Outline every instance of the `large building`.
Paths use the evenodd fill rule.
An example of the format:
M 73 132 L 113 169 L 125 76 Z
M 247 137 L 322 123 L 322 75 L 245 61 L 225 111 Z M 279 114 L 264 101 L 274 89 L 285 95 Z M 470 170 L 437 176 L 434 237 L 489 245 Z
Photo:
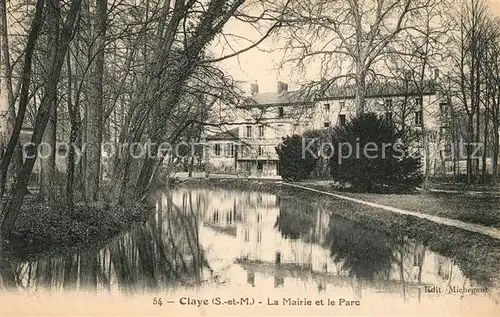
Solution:
M 287 84 L 278 81 L 278 87 L 275 93 L 259 93 L 258 84 L 252 84 L 251 92 L 247 99 L 247 103 L 234 120 L 240 123 L 236 126 L 232 125 L 222 128 L 223 131 L 206 137 L 205 159 L 215 171 L 236 173 L 240 175 L 262 177 L 273 177 L 279 175 L 279 161 L 275 147 L 288 135 L 300 133 L 312 128 L 310 112 L 315 104 L 299 92 L 289 92 Z
M 441 161 L 440 154 L 443 148 L 445 139 L 441 124 L 441 113 L 443 106 L 443 101 L 439 93 L 437 82 L 438 78 L 424 83 L 422 89 L 418 89 L 414 84 L 402 82 L 388 82 L 369 85 L 366 90 L 366 97 L 365 111 L 388 117 L 396 123 L 399 129 L 409 129 L 420 134 L 425 127 L 428 142 L 428 153 L 423 149 L 422 137 L 416 137 L 412 145 L 413 149 L 423 155 L 428 154 L 429 158 L 422 160 L 424 170 L 426 168 L 425 164 L 429 163 L 429 170 L 432 175 Z M 314 129 L 327 128 L 338 125 L 342 126 L 349 120 L 356 115 L 355 92 L 355 86 L 334 86 L 326 89 L 325 92 L 315 98 L 315 109 L 312 122 Z
M 252 84 L 246 105 L 234 119 L 234 124 L 222 127 L 222 132 L 215 133 L 206 137 L 205 159 L 214 171 L 239 174 L 244 176 L 267 177 L 279 176 L 279 160 L 275 149 L 286 136 L 303 133 L 308 130 L 328 129 L 337 125 L 343 125 L 356 114 L 355 95 L 355 87 L 343 85 L 323 88 L 314 94 L 288 90 L 288 85 L 279 81 L 276 92 L 268 93 L 260 93 L 257 83 Z M 435 172 L 442 164 L 442 153 L 444 136 L 440 121 L 443 105 L 436 84 L 438 77 L 425 83 L 423 89 L 418 89 L 410 83 L 393 82 L 379 83 L 368 86 L 366 92 L 366 110 L 390 117 L 394 121 L 416 131 L 421 131 L 425 127 L 429 142 L 428 160 L 422 160 L 424 164 L 428 162 L 431 173 Z M 414 146 L 421 154 L 426 153 L 422 147 L 422 141 L 416 140 Z

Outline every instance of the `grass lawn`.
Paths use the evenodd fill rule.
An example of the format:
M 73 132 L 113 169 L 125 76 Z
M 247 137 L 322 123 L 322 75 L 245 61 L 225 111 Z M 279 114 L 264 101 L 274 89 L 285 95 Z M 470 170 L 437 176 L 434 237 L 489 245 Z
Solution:
M 492 227 L 500 228 L 500 196 L 496 195 L 482 194 L 450 193 L 434 192 L 410 194 L 380 194 L 354 193 L 333 191 L 328 182 L 303 182 L 299 184 L 316 188 L 320 190 L 329 191 L 375 203 L 386 205 L 406 210 L 459 220 L 466 222 L 474 223 Z

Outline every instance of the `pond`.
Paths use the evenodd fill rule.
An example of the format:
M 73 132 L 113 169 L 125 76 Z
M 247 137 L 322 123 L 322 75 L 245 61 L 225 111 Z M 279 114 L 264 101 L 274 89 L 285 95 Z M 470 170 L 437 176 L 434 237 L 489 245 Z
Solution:
M 62 255 L 30 262 L 1 264 L 2 287 L 28 293 L 43 290 L 59 293 L 70 291 L 89 291 L 100 294 L 109 293 L 118 295 L 163 294 L 165 303 L 199 307 L 197 300 L 222 296 L 222 301 L 230 295 L 236 298 L 250 298 L 251 304 L 265 306 L 291 306 L 298 304 L 307 306 L 307 301 L 324 300 L 325 307 L 335 301 L 334 305 L 364 305 L 372 313 L 377 302 L 380 309 L 390 309 L 391 305 L 406 307 L 453 307 L 461 308 L 482 305 L 489 307 L 499 307 L 488 290 L 463 274 L 453 260 L 429 250 L 427 246 L 403 237 L 395 237 L 333 215 L 327 210 L 303 204 L 296 200 L 265 193 L 215 189 L 178 188 L 158 195 L 156 213 L 148 221 L 117 237 L 100 249 Z

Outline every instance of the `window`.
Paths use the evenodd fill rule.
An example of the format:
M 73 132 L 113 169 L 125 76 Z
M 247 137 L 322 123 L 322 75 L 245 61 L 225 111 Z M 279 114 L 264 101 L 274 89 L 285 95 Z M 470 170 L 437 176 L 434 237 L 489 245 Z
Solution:
M 284 116 L 284 111 L 283 107 L 279 107 L 278 110 L 278 117 L 281 118 Z
M 247 138 L 251 138 L 252 136 L 252 126 L 247 126 L 246 129 L 246 136 Z
M 439 105 L 440 111 L 440 115 L 442 120 L 449 120 L 448 103 L 446 102 L 441 102 Z
M 261 125 L 260 127 L 259 125 L 259 137 L 263 138 L 265 135 L 265 126 Z
M 392 121 L 392 114 L 394 114 L 390 111 L 387 111 L 385 114 L 385 116 L 386 120 L 391 121 Z
M 345 126 L 346 122 L 346 115 L 344 114 L 339 114 L 339 125 L 341 126 Z
M 264 155 L 264 147 L 260 145 L 258 147 L 258 154 L 259 156 Z
M 329 113 L 330 111 L 330 104 L 324 104 L 324 112 Z
M 235 144 L 227 143 L 225 147 L 225 156 L 230 157 L 234 157 L 235 150 L 234 145 Z
M 260 230 L 258 230 L 257 235 L 257 241 L 259 244 L 262 240 L 262 231 Z
M 446 113 L 448 109 L 448 103 L 446 102 L 440 102 L 439 104 L 440 112 L 442 113 Z
M 418 266 L 422 265 L 422 255 L 420 254 L 414 254 L 414 259 L 413 264 L 414 266 Z
M 405 70 L 404 74 L 404 78 L 407 83 L 410 79 L 411 79 L 413 75 L 412 71 L 408 70 Z
M 416 99 L 415 97 L 415 104 L 418 106 L 422 106 L 423 102 L 422 103 L 422 99 L 421 97 L 417 97 Z
M 345 102 L 344 101 L 340 101 L 339 104 L 341 110 L 345 105 Z
M 416 111 L 415 114 L 415 124 L 417 125 L 421 125 L 423 121 L 422 111 Z
M 221 145 L 217 143 L 217 144 L 214 145 L 214 151 L 216 156 L 220 156 L 221 154 Z
M 244 234 L 244 239 L 247 243 L 249 240 L 249 233 L 248 229 L 245 229 Z
M 389 98 L 384 100 L 384 104 L 387 110 L 391 110 L 392 108 L 392 99 Z
M 330 127 L 330 122 L 324 122 L 324 127 L 326 128 Z

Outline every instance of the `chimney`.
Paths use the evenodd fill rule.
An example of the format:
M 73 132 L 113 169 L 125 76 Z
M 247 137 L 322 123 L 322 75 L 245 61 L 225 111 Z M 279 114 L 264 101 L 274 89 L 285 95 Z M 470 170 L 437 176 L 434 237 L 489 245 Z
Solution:
M 254 82 L 256 83 L 252 83 L 250 89 L 251 87 L 251 94 L 253 95 L 258 93 L 259 91 L 259 87 L 257 81 Z
M 279 94 L 283 92 L 287 92 L 288 90 L 288 84 L 284 83 L 285 82 L 278 81 L 277 86 L 277 93 Z

